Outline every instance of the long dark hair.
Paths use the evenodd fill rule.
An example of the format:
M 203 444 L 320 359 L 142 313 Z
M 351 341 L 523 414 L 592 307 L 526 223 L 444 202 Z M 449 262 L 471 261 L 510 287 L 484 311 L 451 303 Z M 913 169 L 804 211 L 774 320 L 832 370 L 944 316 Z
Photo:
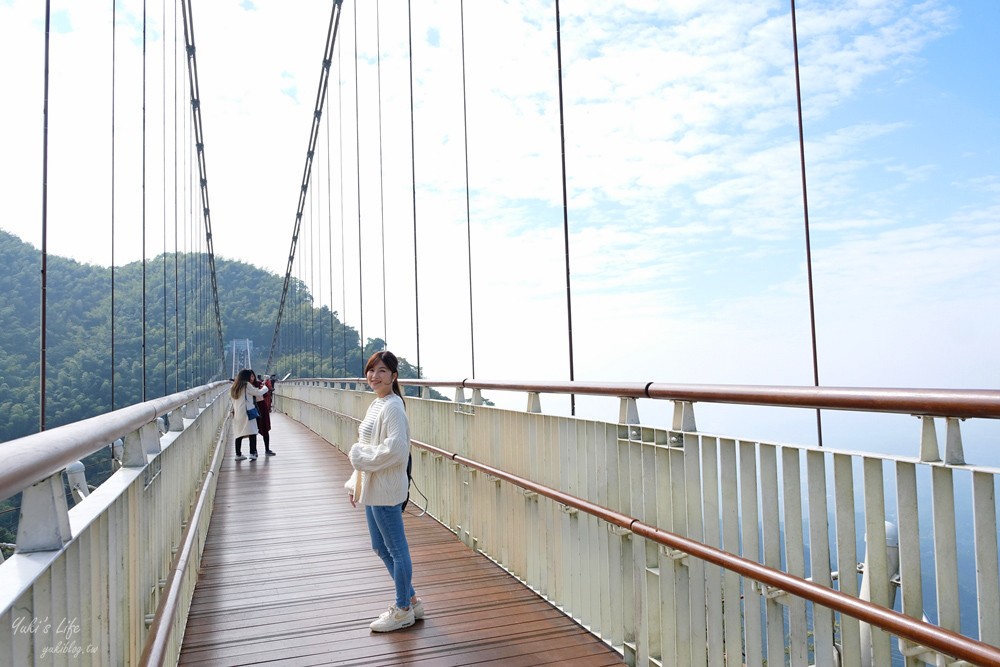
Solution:
M 393 379 L 392 386 L 392 391 L 401 398 L 403 397 L 398 381 L 398 359 L 393 353 L 387 350 L 383 350 L 372 354 L 367 361 L 364 369 L 365 375 L 380 361 L 384 363 L 389 370 L 397 377 Z
M 230 394 L 233 399 L 236 399 L 243 395 L 253 373 L 250 369 L 242 369 L 239 373 L 230 390 Z

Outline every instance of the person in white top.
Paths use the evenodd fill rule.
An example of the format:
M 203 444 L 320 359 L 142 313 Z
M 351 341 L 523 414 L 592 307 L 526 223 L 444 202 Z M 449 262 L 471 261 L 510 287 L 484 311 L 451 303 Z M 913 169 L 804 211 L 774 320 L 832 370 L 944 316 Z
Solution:
M 232 431 L 235 435 L 235 441 L 236 461 L 242 461 L 247 458 L 242 454 L 241 440 L 249 437 L 250 447 L 250 461 L 258 459 L 257 448 L 257 420 L 249 418 L 247 411 L 254 407 L 254 397 L 261 397 L 269 391 L 267 387 L 258 388 L 252 385 L 256 378 L 250 369 L 242 369 L 230 389 L 232 405 L 231 411 L 233 416 Z
M 412 587 L 412 563 L 403 524 L 403 509 L 408 498 L 410 449 L 409 427 L 398 379 L 398 360 L 390 351 L 374 353 L 368 360 L 365 369 L 367 382 L 376 395 L 359 427 L 359 441 L 353 445 L 349 453 L 354 472 L 345 485 L 351 505 L 364 504 L 373 549 L 383 561 L 395 583 L 396 601 L 387 611 L 369 625 L 372 631 L 387 632 L 410 626 L 424 615 L 423 605 Z

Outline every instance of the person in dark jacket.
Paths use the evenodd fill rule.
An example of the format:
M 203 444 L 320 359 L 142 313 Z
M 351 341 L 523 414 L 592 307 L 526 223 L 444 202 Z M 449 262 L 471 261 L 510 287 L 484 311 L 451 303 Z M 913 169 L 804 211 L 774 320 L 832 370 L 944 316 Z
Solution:
M 258 409 L 259 415 L 256 419 L 258 432 L 262 437 L 265 448 L 265 456 L 275 456 L 276 454 L 270 447 L 269 431 L 271 430 L 271 424 L 270 417 L 272 401 L 273 383 L 269 376 L 263 376 L 263 381 L 254 373 L 254 386 L 257 388 L 266 388 L 267 392 L 262 396 L 256 399 L 256 405 Z

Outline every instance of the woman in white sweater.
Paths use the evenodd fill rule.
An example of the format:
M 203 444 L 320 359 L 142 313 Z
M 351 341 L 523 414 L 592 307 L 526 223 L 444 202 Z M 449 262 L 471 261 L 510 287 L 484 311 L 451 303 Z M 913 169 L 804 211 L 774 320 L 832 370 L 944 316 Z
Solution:
M 423 606 L 412 586 L 412 564 L 403 524 L 403 508 L 408 497 L 409 479 L 407 471 L 410 455 L 409 427 L 398 379 L 398 360 L 391 352 L 383 351 L 374 354 L 368 359 L 365 370 L 367 382 L 377 396 L 359 427 L 359 441 L 352 446 L 349 455 L 355 471 L 345 485 L 351 504 L 364 504 L 373 548 L 385 564 L 395 583 L 396 602 L 369 626 L 375 632 L 386 632 L 408 627 L 423 616 Z
M 249 438 L 250 448 L 250 461 L 258 459 L 257 446 L 257 421 L 248 417 L 247 410 L 254 408 L 254 398 L 262 397 L 268 391 L 267 387 L 258 388 L 252 385 L 256 379 L 254 373 L 248 369 L 242 369 L 230 389 L 233 419 L 232 424 L 232 431 L 235 435 L 236 462 L 247 459 L 242 453 L 241 442 L 243 438 Z

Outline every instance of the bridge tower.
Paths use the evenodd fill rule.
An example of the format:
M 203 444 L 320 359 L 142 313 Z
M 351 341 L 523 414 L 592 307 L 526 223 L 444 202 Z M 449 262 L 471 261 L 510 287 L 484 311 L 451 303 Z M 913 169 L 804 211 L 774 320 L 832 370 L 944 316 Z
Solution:
M 233 339 L 231 342 L 231 372 L 230 377 L 235 378 L 237 373 L 244 368 L 252 368 L 252 363 L 253 341 L 250 339 Z

